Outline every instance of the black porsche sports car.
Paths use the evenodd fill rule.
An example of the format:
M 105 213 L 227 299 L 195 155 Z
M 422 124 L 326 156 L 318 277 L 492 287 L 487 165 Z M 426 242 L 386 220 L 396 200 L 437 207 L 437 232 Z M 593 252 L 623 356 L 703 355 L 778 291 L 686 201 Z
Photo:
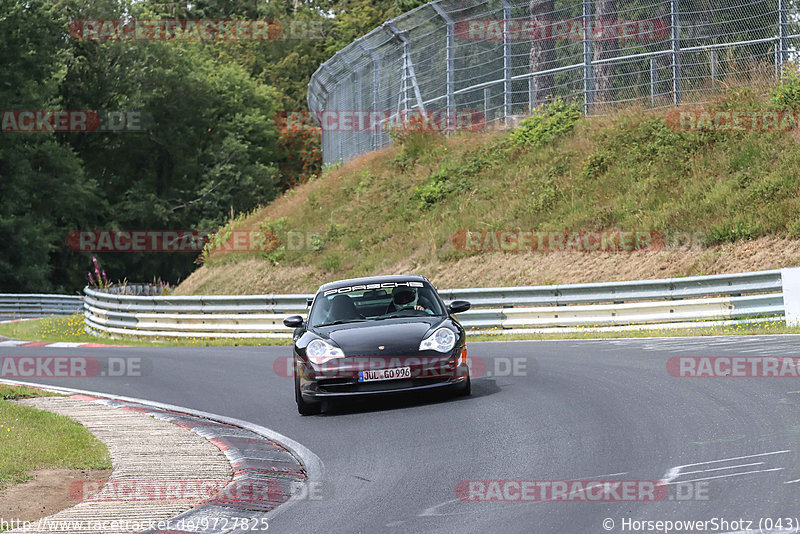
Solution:
M 450 388 L 463 395 L 469 395 L 471 390 L 464 329 L 452 315 L 469 310 L 470 302 L 454 301 L 446 306 L 430 282 L 422 276 L 381 276 L 332 282 L 321 286 L 312 301 L 307 321 L 298 315 L 285 318 L 284 325 L 294 328 L 294 372 L 296 401 L 299 413 L 305 415 L 321 412 L 323 401 L 344 397 L 391 393 L 442 388 Z

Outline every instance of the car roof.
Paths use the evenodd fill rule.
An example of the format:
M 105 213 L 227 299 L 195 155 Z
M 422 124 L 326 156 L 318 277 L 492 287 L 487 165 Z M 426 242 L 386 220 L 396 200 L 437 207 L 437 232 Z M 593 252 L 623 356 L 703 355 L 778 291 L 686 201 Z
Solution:
M 422 282 L 430 284 L 430 282 L 424 277 L 420 275 L 388 275 L 384 276 L 375 276 L 341 280 L 327 283 L 321 286 L 320 287 L 317 292 L 333 288 L 354 285 L 362 285 L 378 283 L 394 282 L 413 281 Z

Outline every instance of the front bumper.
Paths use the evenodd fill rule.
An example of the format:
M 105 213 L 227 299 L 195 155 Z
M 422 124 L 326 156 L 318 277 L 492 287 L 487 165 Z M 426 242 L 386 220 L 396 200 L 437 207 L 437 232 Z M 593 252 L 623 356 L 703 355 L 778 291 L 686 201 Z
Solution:
M 296 372 L 298 372 L 300 392 L 304 400 L 312 402 L 330 398 L 388 394 L 456 387 L 465 383 L 469 376 L 465 350 L 458 348 L 453 354 L 445 355 L 408 357 L 404 358 L 346 358 L 335 361 L 336 365 L 315 366 L 296 358 Z M 359 382 L 358 377 L 359 371 L 401 367 L 411 368 L 411 376 L 407 378 Z

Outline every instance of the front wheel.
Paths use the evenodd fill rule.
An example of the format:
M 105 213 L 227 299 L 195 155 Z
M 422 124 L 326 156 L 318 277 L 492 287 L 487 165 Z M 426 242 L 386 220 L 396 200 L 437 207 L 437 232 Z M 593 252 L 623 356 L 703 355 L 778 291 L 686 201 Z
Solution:
M 304 416 L 320 414 L 322 410 L 321 403 L 308 403 L 304 401 L 300 398 L 297 402 L 297 406 L 299 414 Z
M 299 414 L 304 416 L 311 415 L 315 415 L 321 413 L 322 409 L 321 403 L 310 403 L 305 401 L 302 397 L 300 390 L 300 383 L 296 368 L 295 370 L 295 392 L 297 407 Z
M 470 396 L 471 394 L 471 380 L 469 376 L 468 376 L 466 381 L 465 382 L 461 387 L 460 391 L 458 392 L 458 396 Z

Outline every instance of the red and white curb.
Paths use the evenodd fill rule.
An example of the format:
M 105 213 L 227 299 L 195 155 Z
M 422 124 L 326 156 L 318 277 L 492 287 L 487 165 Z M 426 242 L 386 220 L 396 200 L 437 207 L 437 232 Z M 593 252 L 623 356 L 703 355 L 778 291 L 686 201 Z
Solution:
M 49 348 L 97 348 L 120 347 L 130 347 L 127 345 L 118 345 L 94 343 L 57 342 L 39 342 L 9 339 L 0 341 L 0 347 L 33 347 L 40 348 L 44 347 Z
M 302 500 L 314 499 L 311 489 L 320 496 L 324 475 L 324 464 L 314 453 L 296 441 L 270 429 L 241 420 L 182 407 L 135 398 L 112 395 L 104 393 L 21 381 L 0 379 L 0 383 L 34 387 L 49 391 L 70 395 L 77 399 L 102 403 L 108 406 L 145 413 L 191 430 L 207 439 L 221 450 L 228 459 L 234 471 L 234 478 L 229 485 L 234 488 L 239 484 L 250 484 L 254 480 L 267 481 L 279 489 L 275 499 L 260 506 L 252 506 L 252 502 L 222 497 L 208 502 L 173 518 L 182 521 L 184 525 L 180 532 L 200 532 L 205 534 L 245 532 L 252 529 L 232 521 L 223 521 L 219 518 L 263 518 L 268 521 L 287 508 Z M 145 532 L 149 534 L 171 532 L 167 530 L 152 529 Z M 212 522 L 216 528 L 208 528 Z M 331 491 L 326 485 L 325 492 Z

